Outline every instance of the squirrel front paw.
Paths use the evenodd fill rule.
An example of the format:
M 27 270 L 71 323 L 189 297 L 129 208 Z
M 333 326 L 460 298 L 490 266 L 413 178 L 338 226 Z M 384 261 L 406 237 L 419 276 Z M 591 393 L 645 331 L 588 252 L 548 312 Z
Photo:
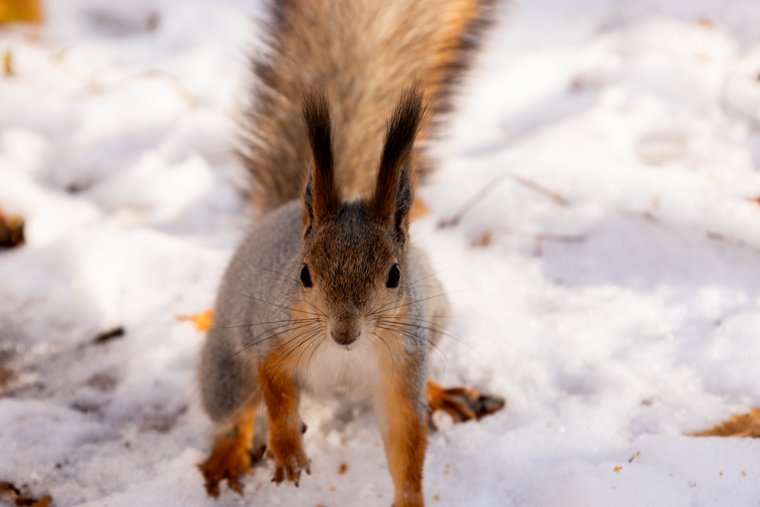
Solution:
M 218 438 L 211 454 L 205 461 L 197 466 L 205 478 L 205 486 L 208 494 L 213 497 L 218 497 L 220 493 L 219 485 L 223 480 L 227 479 L 230 489 L 242 495 L 242 485 L 239 478 L 251 470 L 251 461 L 247 442 L 236 434 L 235 435 Z
M 269 454 L 274 460 L 275 466 L 272 481 L 279 484 L 285 479 L 293 483 L 298 486 L 302 470 L 310 475 L 310 462 L 303 448 L 302 438 L 300 434 L 286 437 L 278 437 L 276 430 L 271 436 L 269 446 Z

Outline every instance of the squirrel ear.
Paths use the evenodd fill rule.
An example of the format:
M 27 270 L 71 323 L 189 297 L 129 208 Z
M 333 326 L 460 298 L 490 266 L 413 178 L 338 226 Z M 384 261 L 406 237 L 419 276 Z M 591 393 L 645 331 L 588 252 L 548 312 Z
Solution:
M 307 228 L 334 213 L 340 208 L 340 198 L 334 178 L 333 159 L 331 140 L 331 122 L 328 102 L 323 94 L 310 90 L 304 95 L 303 114 L 313 159 L 312 169 L 309 173 L 304 194 L 304 218 Z
M 370 202 L 371 209 L 376 219 L 385 225 L 394 227 L 403 242 L 408 223 L 408 214 L 413 201 L 412 172 L 410 161 L 411 152 L 424 112 L 421 92 L 416 85 L 404 91 L 388 124 L 386 136 L 375 191 Z

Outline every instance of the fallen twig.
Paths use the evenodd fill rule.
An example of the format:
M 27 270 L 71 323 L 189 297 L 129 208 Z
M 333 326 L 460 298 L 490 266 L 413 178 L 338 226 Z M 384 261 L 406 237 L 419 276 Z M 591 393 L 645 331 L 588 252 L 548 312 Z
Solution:
M 465 203 L 460 209 L 449 218 L 441 220 L 438 225 L 439 228 L 446 228 L 458 225 L 467 213 L 468 213 L 491 192 L 505 179 L 509 178 L 521 185 L 549 199 L 556 204 L 564 207 L 568 205 L 569 201 L 563 196 L 557 192 L 549 189 L 538 183 L 522 176 L 511 173 L 507 173 L 499 175 L 478 191 L 469 199 Z
M 100 333 L 94 338 L 93 342 L 96 344 L 102 344 L 124 336 L 126 330 L 121 326 Z

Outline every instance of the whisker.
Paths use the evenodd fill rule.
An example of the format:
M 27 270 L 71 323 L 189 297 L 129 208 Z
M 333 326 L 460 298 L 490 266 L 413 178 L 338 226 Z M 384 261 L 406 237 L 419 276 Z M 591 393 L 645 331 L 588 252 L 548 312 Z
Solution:
M 259 322 L 247 324 L 233 325 L 226 326 L 216 325 L 212 326 L 212 328 L 221 329 L 228 329 L 248 327 L 252 327 L 261 325 L 265 325 L 281 323 L 291 323 L 314 322 L 321 320 L 317 318 L 305 318 L 303 319 L 285 319 L 273 321 L 263 322 Z
M 368 315 L 370 317 L 382 311 L 390 311 L 409 306 L 418 303 L 423 302 L 437 298 L 446 296 L 450 293 L 447 292 L 442 293 L 427 297 L 413 300 L 408 302 L 391 308 L 387 308 L 388 305 L 377 310 L 373 313 Z M 389 304 L 394 304 L 393 302 Z
M 430 332 L 438 333 L 451 338 L 455 340 L 459 340 L 459 337 L 449 332 L 444 328 L 437 325 L 436 323 L 425 320 L 412 317 L 407 318 L 387 317 L 379 317 L 373 320 L 376 322 L 401 325 L 406 325 L 429 330 Z
M 302 346 L 321 333 L 322 329 L 320 328 L 314 330 L 305 332 L 294 338 L 289 340 L 283 347 L 284 348 L 293 341 L 300 340 L 293 346 L 287 349 L 275 366 L 274 372 L 277 374 L 281 368 L 285 365 L 290 356 L 298 350 Z
M 433 340 L 429 339 L 423 335 L 418 333 L 412 332 L 413 336 L 418 339 L 422 341 L 429 347 L 439 353 L 444 362 L 444 366 L 447 367 L 448 360 L 445 354 L 437 344 Z M 393 332 L 397 332 L 403 334 L 409 332 L 406 326 L 401 325 L 397 326 L 391 325 L 376 324 L 376 328 L 382 329 Z
M 407 321 L 401 319 L 393 318 L 391 319 L 377 319 L 376 321 L 392 323 L 396 323 L 400 325 L 405 325 L 422 327 L 434 332 L 439 333 L 448 339 L 450 339 L 465 347 L 472 352 L 476 352 L 476 349 L 466 342 L 462 337 L 423 319 Z
M 296 368 L 300 367 L 300 362 L 304 354 L 309 348 L 308 344 L 300 353 L 296 362 Z M 316 339 L 317 337 L 318 336 L 314 336 L 310 338 L 310 342 Z M 312 355 L 313 353 L 314 347 L 312 347 Z
M 302 301 L 307 304 L 313 308 L 322 316 L 326 318 L 328 317 L 318 306 L 314 304 L 307 301 Z
M 379 334 L 372 331 L 370 333 L 376 337 L 379 338 L 386 348 L 392 364 L 391 363 L 392 374 L 395 375 L 396 369 L 396 363 L 395 358 L 392 352 L 390 347 L 384 338 Z
M 277 337 L 292 331 L 307 328 L 310 326 L 317 326 L 317 323 L 307 323 L 305 324 L 301 324 L 294 326 L 288 324 L 284 324 L 255 335 L 252 339 L 255 339 L 267 333 L 273 333 L 261 339 L 245 343 L 242 349 L 234 354 L 235 356 L 247 349 L 263 342 Z
M 298 309 L 291 307 L 280 305 L 261 299 L 255 297 L 251 295 L 240 292 L 233 289 L 233 290 L 240 295 L 249 299 L 266 304 L 286 310 L 291 311 L 303 313 L 316 316 L 321 317 L 319 314 Z
M 408 282 L 408 285 L 412 286 L 416 286 L 417 283 L 421 281 L 425 280 L 437 275 L 439 273 L 435 271 L 434 271 L 430 273 L 429 274 Z
M 308 360 L 306 368 L 307 376 L 311 376 L 310 370 L 310 366 L 313 356 L 315 352 L 322 344 L 326 339 L 327 338 L 323 335 L 319 342 L 313 347 Z
M 274 274 L 279 275 L 291 280 L 296 281 L 299 279 L 292 274 L 287 273 L 269 268 L 265 268 L 260 266 L 255 265 L 249 261 L 247 261 L 247 264 L 256 271 L 265 271 Z

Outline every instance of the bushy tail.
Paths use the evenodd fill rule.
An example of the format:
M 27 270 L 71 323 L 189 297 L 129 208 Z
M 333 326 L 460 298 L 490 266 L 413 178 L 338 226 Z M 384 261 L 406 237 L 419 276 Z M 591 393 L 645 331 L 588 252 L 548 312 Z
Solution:
M 493 18 L 493 5 L 498 0 L 274 0 L 271 5 L 267 36 L 268 53 L 254 56 L 253 66 L 257 79 L 253 108 L 248 118 L 246 164 L 253 178 L 251 200 L 264 213 L 301 196 L 311 157 L 302 117 L 302 99 L 309 89 L 319 89 L 327 96 L 331 108 L 335 173 L 344 199 L 364 195 L 372 188 L 378 166 L 387 122 L 402 91 L 412 85 L 421 86 L 428 109 L 419 137 L 430 137 L 438 115 L 448 109 L 450 94 L 471 61 L 473 52 L 479 47 L 483 32 Z M 418 155 L 415 170 L 423 174 L 429 166 Z

